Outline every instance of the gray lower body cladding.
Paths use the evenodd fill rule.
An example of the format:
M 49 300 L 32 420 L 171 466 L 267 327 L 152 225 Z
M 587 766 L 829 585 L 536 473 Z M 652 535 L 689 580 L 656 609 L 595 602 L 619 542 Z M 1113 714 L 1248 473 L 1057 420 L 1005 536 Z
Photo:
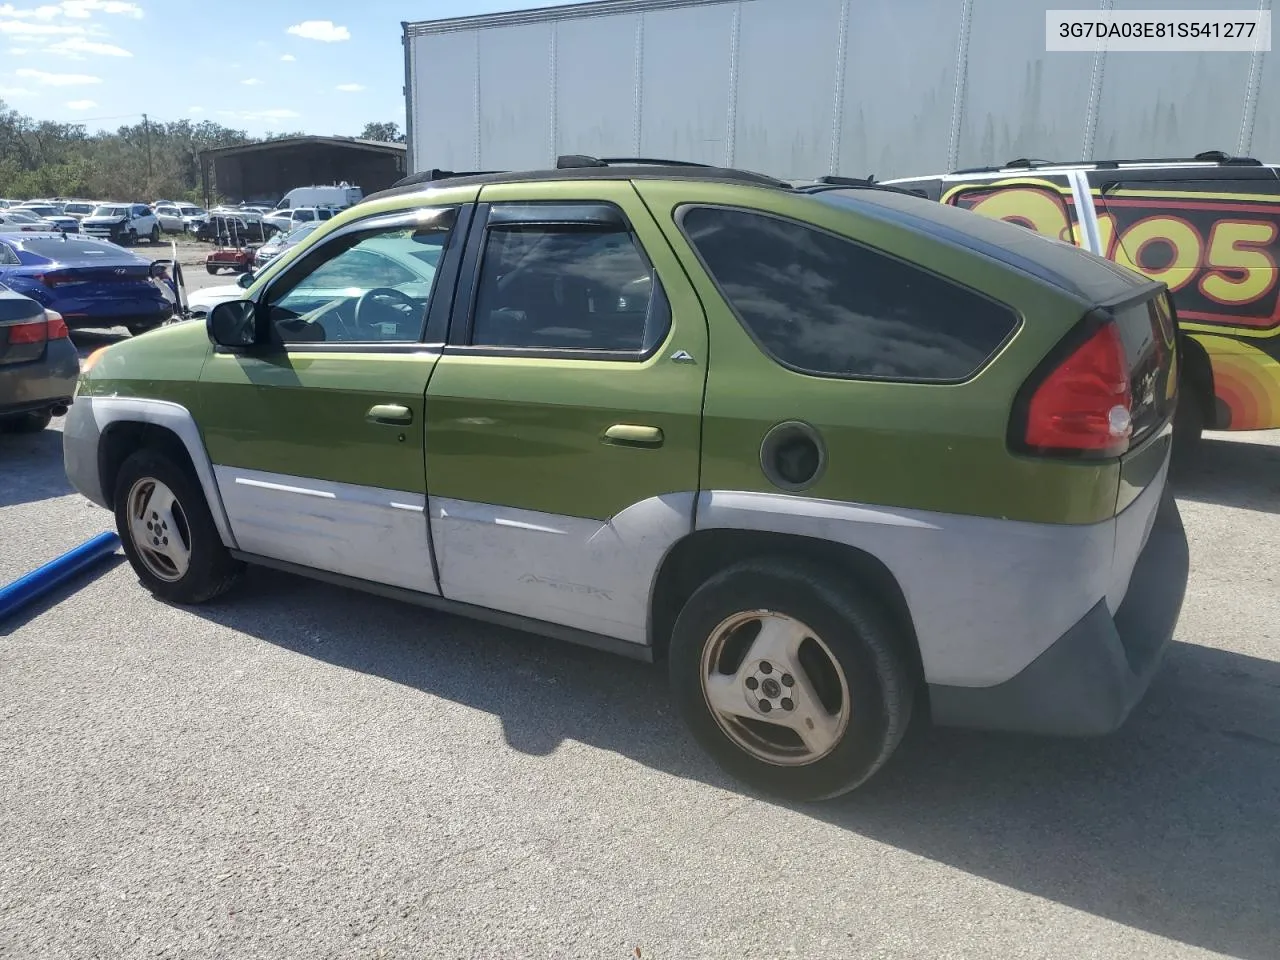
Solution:
M 1135 565 L 1124 600 L 1112 615 L 1104 599 L 1018 674 L 998 685 L 983 687 L 929 685 L 932 719 L 938 725 L 1050 735 L 1091 736 L 1108 734 L 1119 728 L 1145 693 L 1171 639 L 1180 614 L 1189 573 L 1188 543 L 1178 508 L 1171 494 L 1166 490 L 1147 541 Z

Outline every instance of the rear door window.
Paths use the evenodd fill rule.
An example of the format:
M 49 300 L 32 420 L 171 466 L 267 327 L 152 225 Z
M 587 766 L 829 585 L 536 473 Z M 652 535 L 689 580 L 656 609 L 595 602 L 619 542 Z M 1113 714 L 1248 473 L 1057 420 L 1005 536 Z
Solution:
M 626 224 L 576 222 L 544 223 L 503 222 L 491 224 L 487 231 L 473 317 L 471 344 L 477 346 L 573 351 L 642 352 L 653 348 L 668 331 L 670 319 L 655 273 Z
M 1083 233 L 1079 226 L 1070 182 L 1066 176 L 1054 175 L 1041 177 L 1009 179 L 983 183 L 951 184 L 942 192 L 942 202 L 1028 228 L 1042 235 L 1080 246 Z
M 976 373 L 1017 328 L 1018 316 L 1011 308 L 918 267 L 855 242 L 802 223 L 739 209 L 687 206 L 680 215 L 680 225 L 722 295 L 759 346 L 779 363 L 803 373 L 845 378 L 946 382 L 962 381 Z
M 1280 180 L 1122 180 L 1114 172 L 1096 171 L 1090 177 L 1099 219 L 1100 238 L 1108 258 L 1170 286 L 1181 319 L 1193 322 L 1268 329 L 1280 326 L 1280 300 L 1276 265 L 1280 252 Z

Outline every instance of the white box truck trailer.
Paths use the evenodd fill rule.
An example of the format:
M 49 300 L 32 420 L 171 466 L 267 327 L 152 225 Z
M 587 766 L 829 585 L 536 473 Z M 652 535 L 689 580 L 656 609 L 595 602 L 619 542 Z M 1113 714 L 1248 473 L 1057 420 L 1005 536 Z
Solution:
M 403 23 L 409 173 L 435 168 L 464 171 L 546 168 L 561 154 L 664 158 L 751 169 L 792 180 L 825 175 L 905 177 L 1026 157 L 1059 160 L 1163 156 L 1186 157 L 1211 149 L 1280 160 L 1280 58 L 1253 53 L 1046 52 L 1046 10 L 1070 7 L 1122 10 L 1153 7 L 1228 10 L 1257 6 L 1257 0 L 819 0 L 602 0 L 598 2 L 462 18 Z

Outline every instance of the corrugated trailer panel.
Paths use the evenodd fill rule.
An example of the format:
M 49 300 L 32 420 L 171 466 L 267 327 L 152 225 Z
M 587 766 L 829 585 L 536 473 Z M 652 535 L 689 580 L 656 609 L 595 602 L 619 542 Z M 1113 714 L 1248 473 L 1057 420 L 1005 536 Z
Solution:
M 1246 53 L 1194 53 L 1188 52 L 1142 53 L 1126 52 L 1107 55 L 1099 106 L 1096 150 L 1099 156 L 1190 156 L 1203 150 L 1218 149 L 1233 153 L 1237 147 L 1252 56 Z M 1169 9 L 1173 10 L 1240 9 L 1257 6 L 1256 1 L 1160 0 L 1156 3 L 1127 0 L 1115 0 L 1115 10 Z
M 555 114 L 555 144 L 539 159 L 542 164 L 563 153 L 577 153 L 595 156 L 635 156 L 635 80 L 637 32 L 642 18 L 637 13 L 576 21 L 562 21 L 554 24 L 556 109 Z
M 724 3 L 664 11 L 659 22 L 653 14 L 647 15 L 643 43 L 640 155 L 684 159 L 699 163 L 720 164 L 726 162 L 733 27 L 736 4 Z
M 1245 94 L 1252 102 L 1252 110 L 1248 111 L 1247 121 L 1242 125 L 1251 154 L 1265 161 L 1280 162 L 1280 48 L 1268 54 L 1260 54 L 1253 57 L 1251 79 Z M 1273 32 L 1276 26 L 1273 22 Z
M 479 154 L 475 159 L 478 169 L 520 169 L 545 165 L 551 146 L 549 123 L 553 105 L 550 73 L 551 25 L 534 23 L 479 31 Z
M 1045 53 L 1045 11 L 1071 5 L 1056 0 L 983 0 L 972 3 L 965 65 L 966 73 L 958 148 L 952 160 L 961 167 L 1003 162 L 1020 157 L 1072 160 L 1080 157 L 1090 93 L 1094 59 L 1093 53 Z
M 872 173 L 879 177 L 925 175 L 936 172 L 946 161 L 955 93 L 956 45 L 962 5 L 954 0 L 910 0 L 908 17 L 902 12 L 907 3 L 858 2 L 848 24 L 838 173 L 862 176 Z M 932 24 L 932 29 L 921 29 L 921 24 Z
M 831 166 L 831 145 L 835 127 L 835 106 L 842 0 L 754 0 L 740 7 L 735 130 L 731 153 L 725 162 L 765 172 L 807 170 L 825 174 Z
M 1211 149 L 1273 157 L 1280 152 L 1280 69 L 1275 58 L 1258 54 L 1046 53 L 1044 11 L 1062 6 L 1060 0 L 603 0 L 598 3 L 405 25 L 411 168 L 490 169 L 549 165 L 561 153 L 656 156 L 743 167 L 794 179 L 824 174 L 910 176 L 1028 156 L 1056 160 L 1192 154 Z M 1235 9 L 1243 0 L 1097 0 L 1099 8 Z
M 410 49 L 412 68 L 406 82 L 411 84 L 409 124 L 405 127 L 411 137 L 408 173 L 425 166 L 467 170 L 473 169 L 478 141 L 474 99 L 478 67 L 477 38 L 475 34 L 446 33 L 419 36 L 412 39 Z

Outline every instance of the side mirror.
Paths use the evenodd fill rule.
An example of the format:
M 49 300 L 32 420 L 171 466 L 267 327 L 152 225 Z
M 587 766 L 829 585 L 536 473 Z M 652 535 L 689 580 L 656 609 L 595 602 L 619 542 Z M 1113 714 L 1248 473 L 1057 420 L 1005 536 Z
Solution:
M 206 328 L 210 340 L 217 345 L 240 350 L 252 347 L 258 342 L 255 304 L 249 300 L 232 300 L 216 304 L 209 312 L 206 319 Z
M 238 286 L 243 289 L 248 289 L 254 283 L 255 277 L 254 273 L 252 271 L 248 271 L 240 275 L 236 281 Z

